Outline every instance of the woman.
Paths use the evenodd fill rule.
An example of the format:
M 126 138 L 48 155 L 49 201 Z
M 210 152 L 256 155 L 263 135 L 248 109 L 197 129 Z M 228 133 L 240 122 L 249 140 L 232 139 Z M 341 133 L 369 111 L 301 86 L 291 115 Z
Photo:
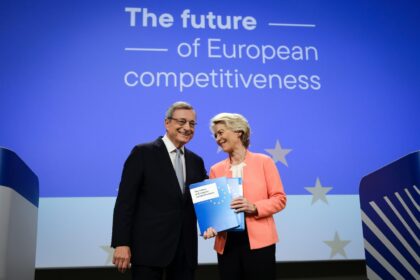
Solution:
M 241 114 L 221 113 L 211 119 L 211 129 L 218 145 L 228 154 L 228 158 L 212 166 L 210 172 L 210 178 L 225 177 L 242 177 L 244 197 L 235 198 L 231 203 L 231 208 L 238 212 L 245 212 L 245 232 L 223 232 L 217 233 L 213 228 L 209 228 L 203 235 L 205 239 L 216 236 L 214 248 L 217 252 L 220 276 L 222 280 L 243 279 L 275 279 L 275 244 L 278 240 L 273 215 L 286 207 L 286 197 L 278 171 L 272 159 L 265 155 L 248 151 L 250 140 L 250 128 L 246 119 Z

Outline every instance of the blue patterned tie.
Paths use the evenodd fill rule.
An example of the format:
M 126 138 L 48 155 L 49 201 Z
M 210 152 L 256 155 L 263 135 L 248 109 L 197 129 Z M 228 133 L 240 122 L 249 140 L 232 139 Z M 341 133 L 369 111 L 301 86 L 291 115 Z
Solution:
M 184 193 L 184 184 L 185 186 L 184 180 L 184 176 L 182 160 L 181 156 L 182 152 L 181 149 L 176 149 L 175 163 L 174 166 L 175 170 L 182 193 Z

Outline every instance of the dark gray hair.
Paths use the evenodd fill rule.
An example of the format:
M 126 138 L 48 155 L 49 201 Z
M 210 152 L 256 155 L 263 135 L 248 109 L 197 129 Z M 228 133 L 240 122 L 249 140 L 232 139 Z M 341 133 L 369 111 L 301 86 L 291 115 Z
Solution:
M 249 124 L 246 118 L 240 114 L 232 113 L 220 113 L 212 118 L 210 122 L 210 129 L 214 135 L 215 132 L 213 127 L 217 124 L 224 124 L 230 130 L 237 132 L 242 132 L 240 139 L 245 148 L 248 148 L 250 143 L 250 133 L 251 133 Z
M 188 103 L 183 101 L 179 101 L 174 103 L 168 108 L 165 115 L 165 119 L 169 119 L 172 118 L 174 111 L 181 109 L 191 110 L 195 112 L 194 108 Z

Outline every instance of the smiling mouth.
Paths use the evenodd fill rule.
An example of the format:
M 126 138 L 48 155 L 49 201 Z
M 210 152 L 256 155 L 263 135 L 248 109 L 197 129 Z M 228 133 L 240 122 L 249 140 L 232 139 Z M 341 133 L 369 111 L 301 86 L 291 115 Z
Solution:
M 192 132 L 190 131 L 184 131 L 178 130 L 178 133 L 184 136 L 188 137 L 192 135 Z

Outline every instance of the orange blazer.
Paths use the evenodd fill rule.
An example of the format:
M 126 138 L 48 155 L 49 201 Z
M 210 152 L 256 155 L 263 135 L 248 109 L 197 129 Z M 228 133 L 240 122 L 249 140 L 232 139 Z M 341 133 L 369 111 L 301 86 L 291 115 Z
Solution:
M 265 247 L 276 243 L 278 239 L 276 228 L 273 215 L 286 207 L 286 199 L 279 173 L 272 159 L 266 155 L 247 151 L 247 153 L 244 161 L 246 165 L 244 166 L 242 179 L 244 196 L 248 201 L 255 204 L 258 210 L 258 216 L 245 215 L 245 220 L 251 249 L 256 249 Z M 229 158 L 212 166 L 210 170 L 210 178 L 225 177 L 232 177 L 231 167 Z M 227 232 L 221 232 L 216 236 L 214 248 L 219 254 L 223 254 L 227 236 Z

